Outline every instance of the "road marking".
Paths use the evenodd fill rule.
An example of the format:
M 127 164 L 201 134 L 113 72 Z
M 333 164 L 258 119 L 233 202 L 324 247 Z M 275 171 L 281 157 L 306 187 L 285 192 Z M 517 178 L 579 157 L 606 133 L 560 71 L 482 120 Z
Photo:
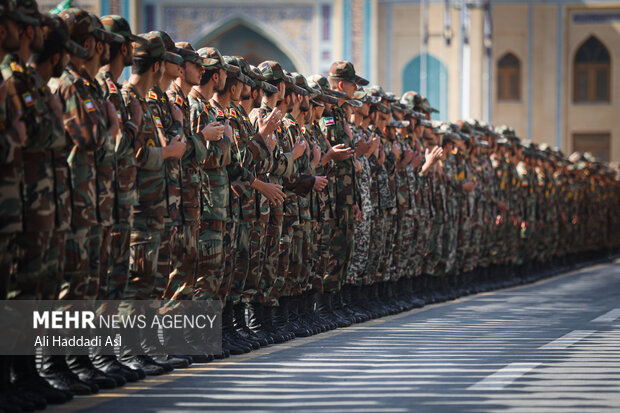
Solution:
M 563 336 L 540 347 L 539 349 L 546 350 L 556 350 L 565 349 L 574 344 L 582 339 L 591 335 L 596 332 L 593 330 L 575 330 Z
M 468 390 L 481 391 L 492 391 L 501 390 L 540 365 L 542 363 L 512 363 L 501 369 L 475 384 L 469 387 Z
M 620 308 L 618 308 L 610 311 L 592 320 L 592 322 L 614 322 L 619 316 L 620 318 Z

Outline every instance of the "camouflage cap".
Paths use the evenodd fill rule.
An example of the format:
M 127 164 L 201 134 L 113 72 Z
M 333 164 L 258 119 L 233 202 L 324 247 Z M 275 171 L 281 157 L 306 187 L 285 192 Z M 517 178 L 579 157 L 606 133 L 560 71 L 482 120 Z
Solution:
M 389 127 L 396 128 L 407 128 L 410 124 L 410 122 L 406 120 L 400 121 L 395 119 L 391 119 L 388 125 Z
M 148 42 L 145 43 L 134 43 L 134 57 L 141 58 L 161 59 L 179 65 L 183 63 L 183 59 L 177 54 L 167 51 L 164 43 L 161 37 L 152 33 L 139 34 Z
M 596 162 L 596 158 L 589 152 L 584 152 L 583 155 L 583 159 L 585 159 L 585 161 L 592 163 Z
M 297 86 L 307 91 L 311 98 L 318 96 L 321 92 L 319 88 L 314 88 L 309 85 L 307 79 L 302 74 L 295 72 L 294 72 L 290 74 L 294 79 Z
M 308 95 L 308 91 L 298 86 L 297 87 L 296 80 L 292 74 L 287 71 L 284 71 L 285 78 L 284 80 L 286 88 L 287 89 L 291 89 L 296 93 L 303 96 L 307 96 Z
M 409 116 L 418 120 L 424 120 L 426 119 L 426 115 L 424 113 L 411 110 L 413 111 L 408 112 L 408 116 Z
M 155 35 L 161 38 L 165 46 L 167 51 L 176 54 L 180 56 L 180 50 L 176 47 L 174 42 L 168 33 L 163 31 L 152 31 L 148 33 L 154 35 Z
M 390 92 L 386 92 L 385 94 L 385 98 L 388 102 L 392 102 L 392 103 L 400 101 L 399 100 L 399 99 L 394 93 Z
M 439 113 L 439 110 L 436 109 L 431 106 L 427 98 L 426 97 L 422 97 L 421 106 L 422 110 L 426 112 L 427 113 Z
M 81 58 L 86 58 L 88 54 L 87 50 L 86 50 L 71 39 L 69 34 L 69 30 L 65 21 L 57 15 L 49 15 L 49 21 L 44 30 L 45 37 L 52 33 L 59 37 L 65 49 L 72 55 Z
M 374 85 L 369 88 L 368 89 L 373 96 L 377 96 L 381 98 L 382 99 L 386 99 L 387 97 L 387 95 L 384 90 L 380 85 Z
M 240 72 L 240 68 L 236 66 L 232 66 L 226 63 L 223 57 L 218 49 L 211 47 L 204 47 L 197 51 L 198 55 L 204 58 L 215 59 L 216 63 L 210 67 L 216 68 L 220 68 L 225 70 L 231 73 L 236 73 Z
M 252 65 L 249 65 L 251 76 L 255 82 L 260 88 L 266 92 L 271 93 L 275 93 L 279 90 L 275 86 L 268 83 L 266 79 L 258 68 Z
M 125 41 L 122 36 L 106 31 L 97 17 L 93 14 L 78 8 L 70 8 L 62 11 L 59 15 L 65 22 L 67 25 L 72 39 L 76 40 L 80 40 L 84 37 L 90 35 L 101 41 L 108 42 L 116 41 L 121 43 Z
M 316 74 L 309 77 L 308 76 L 308 80 L 315 82 L 319 86 L 323 93 L 337 98 L 345 98 L 347 97 L 346 93 L 339 91 L 331 90 L 328 80 L 324 75 Z
M 48 23 L 48 15 L 43 15 L 39 12 L 37 2 L 34 0 L 16 0 L 16 6 L 13 12 L 9 13 L 9 17 L 14 20 L 23 23 L 36 26 L 39 25 L 44 25 Z
M 348 105 L 354 108 L 359 108 L 363 106 L 363 104 L 360 100 L 354 99 L 349 99 L 344 102 L 344 104 Z
M 390 114 L 390 108 L 382 103 L 378 103 L 377 106 L 378 111 L 385 114 Z
M 364 103 L 374 104 L 379 103 L 381 99 L 377 96 L 373 96 L 371 92 L 367 89 L 360 88 L 355 92 L 354 93 L 354 98 L 359 100 Z
M 416 107 L 420 107 L 422 102 L 421 96 L 415 92 L 413 91 L 406 91 L 402 96 L 400 100 L 400 102 L 408 106 L 410 106 L 414 108 Z
M 323 102 L 331 104 L 337 104 L 338 102 L 337 98 L 333 96 L 326 94 L 319 84 L 315 81 L 308 77 L 308 85 L 312 88 L 316 90 L 320 91 L 320 94 L 316 96 L 313 100 L 318 105 L 323 105 L 317 102 Z
M 14 21 L 32 25 L 38 25 L 39 23 L 38 19 L 31 17 L 18 8 L 17 0 L 0 0 L 0 14 L 5 16 L 9 18 Z
M 398 102 L 393 102 L 395 103 L 391 103 L 390 106 L 393 112 L 394 111 L 400 112 L 404 112 L 407 110 L 407 106 Z
M 270 60 L 264 61 L 259 64 L 258 68 L 261 72 L 264 77 L 269 81 L 274 81 L 283 80 L 287 83 L 294 84 L 294 81 L 287 75 L 278 62 Z
M 224 60 L 226 64 L 236 67 L 240 69 L 239 72 L 233 74 L 232 77 L 236 78 L 237 79 L 241 82 L 245 84 L 247 84 L 253 87 L 255 85 L 253 81 L 247 76 L 245 75 L 241 69 L 241 66 L 238 61 L 236 57 L 230 56 L 223 56 Z
M 104 29 L 109 32 L 117 34 L 124 37 L 125 41 L 129 41 L 141 43 L 145 43 L 145 39 L 132 33 L 131 28 L 129 24 L 126 19 L 121 16 L 117 15 L 107 15 L 100 18 Z
M 329 70 L 329 77 L 344 80 L 363 86 L 368 85 L 369 81 L 357 75 L 356 75 L 354 67 L 352 63 L 347 61 L 339 61 L 332 63 L 332 64 Z
M 204 67 L 211 67 L 217 65 L 217 60 L 212 58 L 204 58 L 200 56 L 188 42 L 177 42 L 175 44 L 176 54 L 180 55 L 183 59 L 185 61 L 191 62 Z
M 476 145 L 480 147 L 487 148 L 489 147 L 489 142 L 485 140 L 477 140 L 476 143 Z
M 509 140 L 502 136 L 499 136 L 496 140 L 496 142 L 498 145 L 510 147 L 512 146 Z

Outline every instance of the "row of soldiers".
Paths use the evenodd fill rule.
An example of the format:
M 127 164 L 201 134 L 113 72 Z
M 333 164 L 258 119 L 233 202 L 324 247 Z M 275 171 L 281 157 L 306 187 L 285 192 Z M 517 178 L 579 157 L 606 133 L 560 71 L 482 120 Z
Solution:
M 434 111 L 427 99 L 411 91 L 397 97 L 357 75 L 351 62 L 334 62 L 327 76 L 289 73 L 273 60 L 252 67 L 243 57 L 224 56 L 212 46 L 197 50 L 159 30 L 135 36 L 122 16 L 98 16 L 74 7 L 55 15 L 41 14 L 35 0 L 0 0 L 1 105 L 0 242 L 1 287 L 3 299 L 58 300 L 121 300 L 129 306 L 137 300 L 219 300 L 222 304 L 222 353 L 208 355 L 201 350 L 201 336 L 163 333 L 163 344 L 155 331 L 143 331 L 138 343 L 124 343 L 118 356 L 106 355 L 93 348 L 91 355 L 44 356 L 38 367 L 33 356 L 1 357 L 0 411 L 30 410 L 154 375 L 305 336 L 475 291 L 480 285 L 530 277 L 544 263 L 567 264 L 567 259 L 618 248 L 620 241 L 618 170 L 596 161 L 588 153 L 566 156 L 556 149 L 520 140 L 510 127 L 497 128 L 472 120 L 448 124 L 429 121 Z M 193 346 L 192 355 L 177 354 L 173 349 Z M 131 76 L 121 85 L 119 79 L 127 66 Z M 123 306 L 100 311 L 132 311 Z

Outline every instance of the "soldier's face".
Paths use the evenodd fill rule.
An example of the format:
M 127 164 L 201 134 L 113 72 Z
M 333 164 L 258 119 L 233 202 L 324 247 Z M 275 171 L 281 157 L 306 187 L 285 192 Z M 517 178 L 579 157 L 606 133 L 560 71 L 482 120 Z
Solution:
M 166 61 L 163 65 L 164 67 L 164 73 L 170 78 L 176 78 L 183 75 L 181 74 L 184 73 L 184 72 L 181 66 L 171 62 Z
M 227 71 L 224 69 L 219 69 L 219 78 L 218 83 L 214 89 L 218 92 L 223 92 L 227 78 Z
M 312 110 L 314 117 L 313 115 L 314 120 L 317 120 L 321 118 L 323 114 L 324 110 L 324 107 L 320 106 L 316 105 L 318 106 L 313 106 L 313 110 Z
M 32 41 L 30 47 L 33 52 L 39 52 L 43 51 L 44 40 L 43 33 L 41 26 L 34 26 L 33 28 L 34 32 L 34 36 Z
M 300 106 L 300 110 L 303 112 L 308 112 L 310 108 L 309 100 L 308 96 L 304 96 L 302 99 Z
M 17 24 L 12 19 L 5 18 L 3 24 L 0 25 L 0 29 L 2 32 L 2 44 L 1 44 L 3 51 L 8 52 L 13 52 L 19 49 L 19 28 Z
M 241 100 L 247 100 L 251 99 L 251 97 L 252 89 L 250 85 L 244 84 L 243 87 L 241 94 Z
M 201 66 L 192 62 L 185 62 L 184 76 L 185 82 L 193 86 L 199 84 L 202 75 L 205 69 Z
M 131 42 L 125 42 L 121 47 L 121 53 L 125 53 L 123 59 L 123 63 L 125 67 L 131 66 L 133 63 L 133 43 Z

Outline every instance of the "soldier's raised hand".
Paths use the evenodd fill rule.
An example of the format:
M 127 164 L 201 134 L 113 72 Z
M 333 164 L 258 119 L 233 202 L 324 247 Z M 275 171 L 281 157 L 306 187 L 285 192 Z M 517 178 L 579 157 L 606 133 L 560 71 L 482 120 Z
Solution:
M 328 182 L 328 180 L 326 176 L 315 176 L 315 180 L 314 184 L 313 189 L 317 191 L 321 191 L 324 189 Z
M 281 185 L 268 183 L 257 179 L 252 183 L 252 188 L 257 190 L 269 200 L 272 204 L 277 205 L 283 203 L 286 196 L 282 190 L 283 187 Z
M 297 159 L 301 157 L 304 153 L 306 149 L 306 143 L 298 137 L 293 148 L 292 155 L 293 153 L 293 159 Z
M 164 151 L 163 156 L 164 159 L 172 158 L 175 159 L 180 159 L 184 154 L 186 150 L 186 143 L 181 141 L 181 137 L 177 134 L 163 150 Z
M 224 135 L 230 139 L 232 139 L 232 127 L 231 127 L 229 119 L 226 119 L 225 123 L 224 124 Z
M 18 111 L 15 115 L 12 120 L 12 127 L 16 132 L 21 146 L 25 146 L 28 142 L 27 133 L 25 123 L 21 120 L 22 112 Z
M 224 133 L 224 126 L 219 122 L 213 122 L 205 126 L 200 132 L 206 141 L 216 141 L 221 139 Z
M 260 135 L 264 137 L 272 133 L 276 130 L 282 119 L 282 114 L 279 109 L 275 109 L 265 118 L 257 118 L 258 126 L 258 131 Z
M 348 159 L 353 156 L 354 150 L 348 147 L 345 147 L 344 144 L 338 144 L 331 147 L 327 155 L 331 159 L 335 160 L 339 160 L 339 161 Z

